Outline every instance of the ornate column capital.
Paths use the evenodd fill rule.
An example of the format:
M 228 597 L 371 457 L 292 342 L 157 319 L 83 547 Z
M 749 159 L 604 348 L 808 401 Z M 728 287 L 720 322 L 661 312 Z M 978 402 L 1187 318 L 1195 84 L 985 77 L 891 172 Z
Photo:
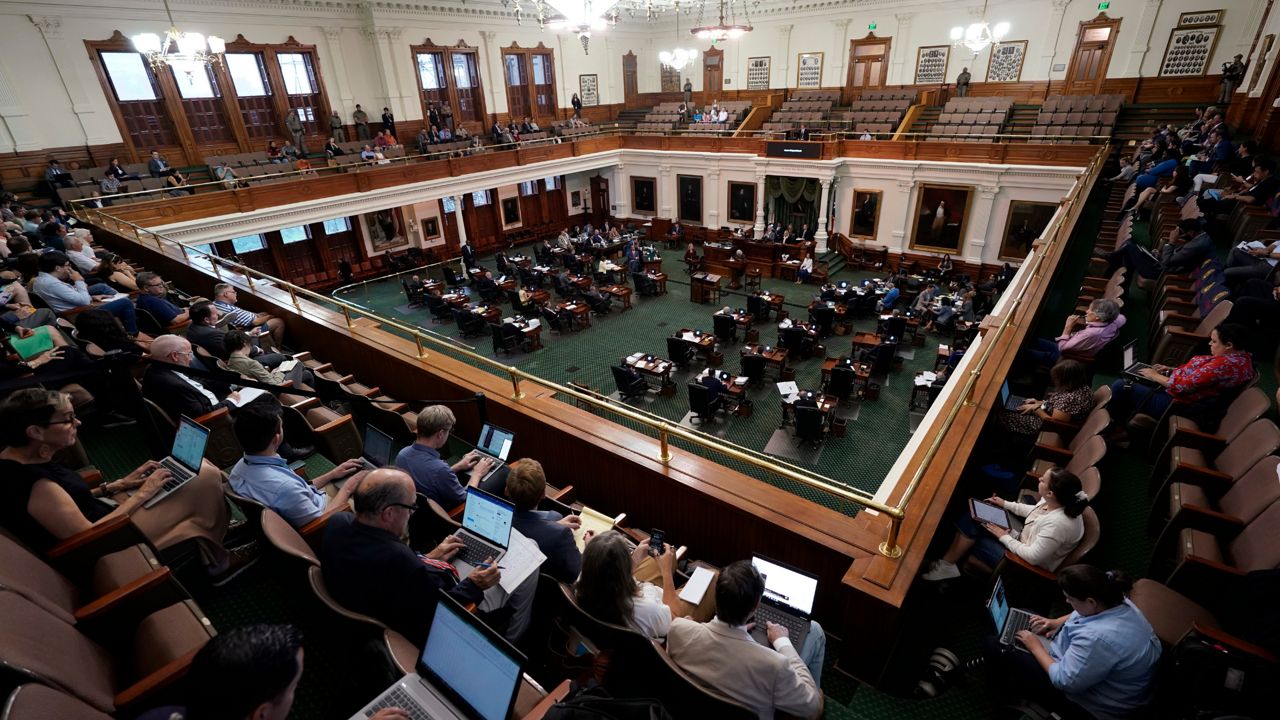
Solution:
M 916 13 L 908 12 L 906 13 L 895 13 L 894 17 L 900 27 L 910 26 Z M 979 9 L 978 13 L 981 14 L 981 10 Z
M 46 16 L 28 15 L 28 17 L 35 27 L 39 29 L 46 39 L 60 39 L 62 36 L 62 18 L 59 16 Z
M 992 199 L 999 191 L 999 187 L 995 186 L 984 185 L 979 188 L 981 199 Z
M 335 43 L 339 41 L 341 37 L 341 28 L 329 27 L 327 26 L 322 28 L 324 36 L 328 42 Z
M 1054 11 L 1055 12 L 1060 13 L 1065 12 L 1066 7 L 1070 4 L 1071 0 L 1051 0 L 1051 5 Z
M 492 43 L 496 37 L 496 31 L 490 30 L 480 30 L 480 37 L 488 43 Z

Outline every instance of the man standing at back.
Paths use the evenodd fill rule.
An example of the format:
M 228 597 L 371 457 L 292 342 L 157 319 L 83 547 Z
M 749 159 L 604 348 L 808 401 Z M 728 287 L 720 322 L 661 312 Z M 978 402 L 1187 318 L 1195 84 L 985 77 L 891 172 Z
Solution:
M 353 124 L 355 125 L 357 140 L 364 141 L 370 140 L 371 137 L 368 122 L 369 121 L 368 114 L 362 108 L 360 104 L 357 104 L 353 116 Z
M 820 687 L 820 676 L 825 647 L 825 636 L 818 623 L 812 622 L 802 655 L 793 647 L 784 626 L 766 622 L 770 648 L 757 643 L 750 635 L 751 623 L 764 591 L 764 580 L 748 560 L 734 562 L 721 572 L 715 586 L 716 618 L 704 624 L 682 617 L 672 621 L 667 640 L 667 651 L 672 660 L 701 684 L 719 692 L 754 710 L 761 720 L 771 720 L 779 712 L 804 718 L 816 718 L 822 714 L 824 700 Z

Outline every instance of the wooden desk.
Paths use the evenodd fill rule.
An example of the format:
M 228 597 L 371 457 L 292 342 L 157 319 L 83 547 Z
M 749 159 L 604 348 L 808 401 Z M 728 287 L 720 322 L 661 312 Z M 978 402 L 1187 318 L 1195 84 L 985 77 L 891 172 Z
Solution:
M 648 278 L 654 282 L 659 294 L 667 294 L 667 285 L 668 275 L 663 272 L 648 271 L 647 274 Z
M 706 333 L 687 328 L 682 329 L 672 336 L 681 339 L 688 343 L 694 348 L 695 352 L 707 357 L 714 351 L 717 343 L 717 337 L 712 333 Z
M 744 310 L 731 310 L 728 314 L 721 310 L 714 313 L 713 317 L 727 315 L 734 318 L 736 325 L 743 329 L 749 329 L 754 321 L 754 315 Z
M 502 314 L 501 308 L 497 306 L 487 305 L 482 305 L 470 308 L 471 312 L 482 317 L 486 323 L 492 324 L 497 323 L 501 320 Z
M 462 308 L 466 306 L 469 301 L 469 296 L 463 293 L 450 293 L 442 296 L 442 299 L 449 305 L 454 308 Z
M 539 325 L 531 327 L 527 321 L 523 322 L 517 322 L 512 318 L 504 318 L 503 323 L 511 322 L 517 326 L 521 331 L 525 339 L 529 341 L 529 347 L 530 351 L 538 350 L 543 348 L 540 338 L 542 327 L 541 322 Z
M 624 311 L 632 309 L 631 299 L 633 292 L 631 288 L 624 285 L 609 285 L 599 288 L 602 292 L 617 298 L 621 301 L 623 310 Z
M 646 360 L 646 354 L 638 357 L 628 357 L 625 362 L 628 366 L 649 377 L 658 380 L 657 390 L 660 394 L 669 395 L 674 393 L 674 385 L 671 381 L 670 375 L 674 366 L 672 362 L 656 356 L 651 360 Z
M 661 272 L 663 259 L 660 257 L 653 260 L 647 260 L 643 262 L 643 271 L 647 273 Z
M 833 370 L 836 366 L 851 359 L 847 357 L 828 357 L 824 361 L 821 367 L 821 372 L 824 383 L 829 381 Z M 864 363 L 859 363 L 855 362 L 850 365 L 854 371 L 856 381 L 863 383 L 870 382 L 870 366 Z
M 510 277 L 496 284 L 505 292 L 517 289 L 517 282 L 515 278 Z
M 852 349 L 855 355 L 862 350 L 874 349 L 881 344 L 881 337 L 875 333 L 864 331 L 860 331 L 853 336 L 852 341 Z
M 580 291 L 585 291 L 592 285 L 592 278 L 588 276 L 578 276 L 571 281 L 571 284 Z
M 425 294 L 434 295 L 442 295 L 446 289 L 443 281 L 428 279 L 423 284 L 422 288 Z
M 797 394 L 797 399 L 809 392 L 813 393 L 817 407 L 824 415 L 831 416 L 835 407 L 835 403 L 828 401 L 826 397 L 821 391 L 815 390 L 807 390 L 801 387 Z M 794 409 L 795 401 L 782 397 L 781 404 L 784 423 L 794 423 Z
M 571 323 L 580 323 L 584 327 L 591 327 L 590 314 L 590 307 L 585 302 L 577 301 L 559 303 L 557 306 L 558 311 L 570 313 L 572 317 Z
M 548 291 L 540 289 L 536 289 L 529 294 L 529 301 L 541 306 L 550 300 L 550 295 Z
M 947 345 L 939 344 L 935 359 L 934 372 L 938 371 L 946 366 L 951 354 L 951 348 Z
M 690 294 L 690 300 L 695 303 L 718 302 L 720 297 L 720 289 L 721 275 L 703 272 L 698 272 L 691 275 Z
M 572 688 L 572 680 L 566 679 L 548 693 L 534 683 L 528 675 L 524 675 L 517 694 L 517 698 L 513 708 L 513 717 L 519 720 L 541 720 L 552 707 L 567 697 Z
M 779 372 L 786 367 L 786 362 L 788 355 L 788 349 L 771 346 L 768 352 L 763 349 L 767 346 L 754 342 L 745 344 L 741 352 L 741 356 L 756 355 L 760 355 L 764 356 L 767 364 L 777 366 Z
M 779 263 L 777 267 L 779 279 L 791 281 L 795 281 L 798 276 L 798 271 L 802 261 L 792 259 L 787 261 Z
M 779 294 L 766 292 L 762 292 L 758 295 L 769 305 L 771 310 L 776 313 L 781 310 L 786 296 Z

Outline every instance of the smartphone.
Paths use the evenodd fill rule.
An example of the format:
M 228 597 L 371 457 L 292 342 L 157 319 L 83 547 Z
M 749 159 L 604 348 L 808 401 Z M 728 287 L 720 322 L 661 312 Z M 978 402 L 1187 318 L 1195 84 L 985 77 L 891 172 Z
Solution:
M 656 556 L 665 553 L 665 534 L 663 530 L 657 529 L 651 529 L 650 534 L 650 553 Z

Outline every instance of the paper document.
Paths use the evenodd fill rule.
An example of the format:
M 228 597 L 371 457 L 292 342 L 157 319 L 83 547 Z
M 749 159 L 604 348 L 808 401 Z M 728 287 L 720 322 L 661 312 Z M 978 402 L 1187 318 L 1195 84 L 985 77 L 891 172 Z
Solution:
M 792 381 L 786 381 L 782 382 L 778 382 L 777 387 L 781 395 L 786 396 L 794 395 L 798 393 L 798 386 L 796 382 Z
M 597 536 L 614 528 L 614 519 L 606 516 L 594 510 L 584 506 L 580 514 L 581 525 L 574 533 L 575 542 L 580 552 L 585 550 L 585 533 L 592 530 Z
M 508 549 L 499 562 L 502 569 L 499 584 L 508 593 L 514 592 L 532 573 L 536 572 L 546 558 L 535 543 L 512 527 Z
M 294 359 L 283 361 L 277 368 L 281 373 L 287 373 L 293 369 L 298 365 L 298 360 Z
M 242 407 L 257 398 L 267 393 L 267 391 L 259 388 L 240 388 L 238 391 L 239 399 L 231 401 L 237 407 Z
M 540 320 L 536 319 L 528 320 L 527 328 L 531 330 L 540 327 Z
M 688 582 L 679 593 L 680 599 L 693 605 L 700 604 L 716 573 L 702 566 L 698 566 Z

